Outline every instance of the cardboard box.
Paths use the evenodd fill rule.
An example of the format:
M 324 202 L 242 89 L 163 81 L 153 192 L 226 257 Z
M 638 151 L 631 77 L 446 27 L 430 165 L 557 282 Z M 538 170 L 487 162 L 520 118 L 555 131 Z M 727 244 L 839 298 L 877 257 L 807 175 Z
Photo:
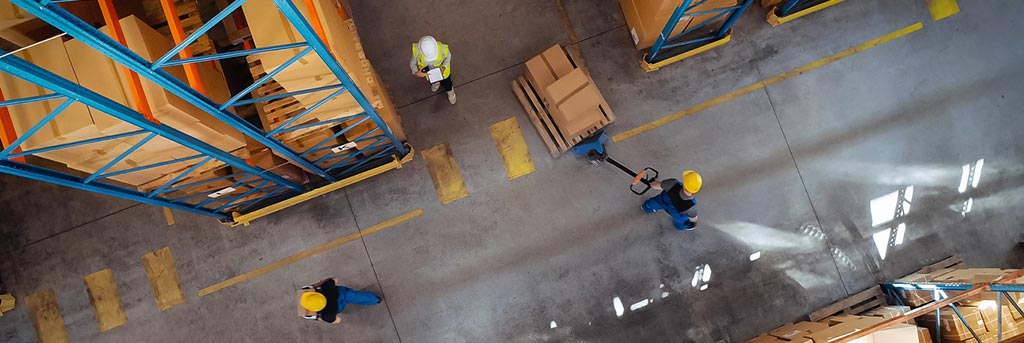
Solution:
M 945 307 L 940 310 L 941 331 L 940 333 L 945 340 L 962 340 L 972 337 L 970 330 L 968 329 L 951 308 Z M 980 310 L 976 307 L 972 306 L 958 306 L 958 309 L 972 329 L 979 334 L 987 332 L 985 322 Z M 931 328 L 935 327 L 935 319 L 934 315 L 927 315 L 916 318 L 921 326 Z
M 784 340 L 779 338 L 767 335 L 761 335 L 745 342 L 746 343 L 813 343 L 810 339 L 801 338 L 791 341 Z
M 333 0 L 312 0 L 326 37 L 325 41 L 331 48 L 334 56 L 354 82 L 375 108 L 381 105 L 380 94 L 371 87 L 373 77 L 366 66 L 366 59 L 351 21 L 342 19 L 337 13 Z M 302 42 L 306 41 L 283 15 L 278 11 L 267 11 L 275 6 L 272 0 L 249 0 L 242 7 L 255 47 L 265 47 Z M 289 92 L 335 84 L 339 81 L 324 62 L 314 52 L 303 57 L 273 78 Z M 325 103 L 308 116 L 324 120 L 336 118 L 362 113 L 362 109 L 349 92 Z M 293 49 L 260 54 L 260 58 L 266 71 L 271 72 L 296 55 L 302 49 Z M 327 92 L 313 93 L 294 97 L 305 106 L 311 106 L 326 96 Z M 295 6 L 306 19 L 313 17 L 305 6 Z M 406 52 L 411 54 L 411 49 Z
M 805 335 L 818 331 L 828 329 L 828 325 L 823 323 L 809 322 L 800 322 L 798 323 L 784 325 L 776 329 L 769 332 L 770 335 L 786 341 L 802 340 Z
M 675 10 L 681 3 L 677 0 L 620 0 L 620 5 L 636 49 L 643 49 L 651 47 L 665 28 Z M 681 17 L 669 36 L 677 35 L 702 22 L 714 16 L 719 12 L 702 14 L 695 17 L 685 16 Z M 694 7 L 688 12 L 692 13 L 733 6 L 737 5 L 737 0 L 708 0 L 698 6 Z M 721 15 L 714 21 L 703 26 L 710 29 L 716 27 L 711 24 L 726 21 L 727 15 Z
M 331 138 L 336 132 L 328 128 L 323 129 L 300 137 L 296 140 L 285 142 L 286 145 L 295 151 L 301 153 L 311 149 L 321 142 L 327 140 L 327 142 L 319 146 L 316 151 L 305 156 L 306 159 L 312 162 L 331 154 L 335 154 L 330 149 L 345 143 L 338 137 Z
M 604 104 L 604 100 L 600 93 L 591 81 L 581 69 L 576 69 L 546 88 L 552 102 L 547 108 L 564 137 L 572 137 L 593 126 L 604 118 L 599 107 Z
M 308 175 L 299 167 L 289 163 L 286 159 L 280 157 L 274 154 L 268 149 L 252 153 L 249 160 L 256 166 L 269 171 L 286 179 L 301 185 L 308 182 Z
M 918 339 L 919 343 L 933 343 L 932 335 L 928 328 L 920 327 L 917 328 L 918 332 Z
M 824 330 L 819 331 L 806 335 L 805 337 L 810 339 L 815 343 L 828 343 L 835 339 L 845 336 L 883 321 L 884 319 L 876 317 L 862 317 L 855 320 L 844 322 Z
M 984 321 L 985 329 L 989 332 L 998 332 L 998 312 L 994 301 L 985 301 L 978 307 Z M 1016 331 L 1017 327 L 1016 323 L 1013 319 L 1011 312 L 1011 308 L 1008 306 L 1002 306 L 1002 320 L 1003 324 L 1002 329 L 1004 333 Z
M 532 58 L 526 62 L 526 77 L 543 97 L 547 88 L 557 80 L 566 76 L 575 69 L 568 57 L 559 45 L 554 45 L 543 52 L 539 55 Z
M 850 343 L 919 343 L 918 328 L 913 325 L 897 323 L 866 336 L 852 340 Z
M 882 306 L 869 311 L 862 314 L 862 315 L 867 316 L 881 317 L 886 319 L 896 317 L 902 315 L 911 310 L 910 306 Z

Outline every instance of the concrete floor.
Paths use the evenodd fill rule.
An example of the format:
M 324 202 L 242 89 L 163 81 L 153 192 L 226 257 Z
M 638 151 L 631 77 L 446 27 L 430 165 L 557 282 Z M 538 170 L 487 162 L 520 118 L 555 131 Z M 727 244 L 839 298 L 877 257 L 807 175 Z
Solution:
M 420 151 L 447 141 L 455 155 L 471 195 L 452 204 L 440 206 L 423 160 L 287 210 L 245 228 L 228 229 L 209 219 L 176 212 L 176 225 L 167 227 L 160 209 L 0 175 L 0 273 L 18 296 L 54 288 L 73 342 L 178 342 L 188 340 L 234 342 L 333 341 L 382 342 L 622 342 L 740 342 L 841 298 L 955 253 L 975 266 L 1024 267 L 1024 253 L 1013 245 L 1021 240 L 1024 198 L 1024 120 L 1024 48 L 1007 35 L 1024 30 L 1024 4 L 961 4 L 963 12 L 933 23 L 922 0 L 852 0 L 774 29 L 763 21 L 765 10 L 754 6 L 737 24 L 733 42 L 651 74 L 640 70 L 616 0 L 568 0 L 564 1 L 592 75 L 619 119 L 608 129 L 613 135 L 920 21 L 924 29 L 610 146 L 613 155 L 633 165 L 649 164 L 670 176 L 688 167 L 704 173 L 705 189 L 699 194 L 700 228 L 693 232 L 675 232 L 665 215 L 643 215 L 619 172 L 570 158 L 552 159 L 508 87 L 525 60 L 553 44 L 566 44 L 568 39 L 553 2 L 540 0 L 473 2 L 444 1 L 427 7 L 414 0 L 352 2 L 366 50 L 393 92 L 412 144 Z M 320 325 L 294 316 L 294 289 L 330 274 L 352 287 L 382 293 L 387 305 L 347 309 L 341 326 Z M 409 43 L 428 32 L 451 46 L 459 103 L 452 107 L 407 72 Z M 196 296 L 199 289 L 417 208 L 426 210 L 421 217 L 205 297 Z M 883 260 L 871 236 L 888 226 L 872 226 L 871 200 L 912 185 L 914 190 L 904 244 L 889 248 Z M 128 314 L 129 324 L 99 334 L 81 276 L 112 267 Z M 161 312 L 156 307 L 139 257 L 166 245 L 172 249 L 188 303 Z M 512 115 L 519 120 L 538 171 L 509 182 L 487 127 Z M 0 337 L 5 342 L 35 342 L 35 335 L 24 306 L 0 318 Z M 986 160 L 978 188 L 959 193 L 961 165 Z M 714 272 L 706 291 L 690 285 L 695 269 L 707 264 Z M 627 307 L 645 298 L 654 302 L 634 312 Z M 959 207 L 973 196 L 973 211 L 963 216 Z M 612 305 L 616 296 L 627 308 L 620 317 Z

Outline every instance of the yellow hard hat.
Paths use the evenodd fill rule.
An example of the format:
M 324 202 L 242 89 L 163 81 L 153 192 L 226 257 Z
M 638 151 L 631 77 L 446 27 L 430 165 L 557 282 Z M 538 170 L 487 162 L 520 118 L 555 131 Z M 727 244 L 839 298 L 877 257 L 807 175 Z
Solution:
M 317 312 L 325 308 L 327 302 L 326 298 L 323 294 L 316 292 L 310 291 L 302 294 L 300 298 L 300 305 L 307 310 Z
M 684 170 L 681 175 L 683 184 L 683 188 L 689 193 L 694 194 L 698 192 L 701 188 L 703 183 L 701 175 L 696 172 L 692 170 Z

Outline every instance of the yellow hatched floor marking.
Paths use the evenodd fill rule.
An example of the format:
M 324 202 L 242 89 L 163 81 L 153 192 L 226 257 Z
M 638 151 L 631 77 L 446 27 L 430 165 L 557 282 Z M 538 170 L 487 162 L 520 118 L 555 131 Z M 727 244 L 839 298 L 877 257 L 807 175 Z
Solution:
M 444 143 L 423 151 L 423 156 L 432 179 L 438 196 L 441 203 L 445 205 L 468 196 L 468 191 L 462 177 L 461 172 L 456 162 L 453 154 L 448 144 Z
M 145 271 L 159 309 L 163 311 L 180 304 L 184 304 L 185 300 L 174 261 L 169 247 L 165 247 L 145 255 L 142 258 Z
M 507 174 L 510 180 L 526 175 L 536 170 L 534 163 L 533 163 L 519 124 L 515 117 L 511 117 L 507 119 L 490 126 L 490 131 L 497 149 L 502 157 Z
M 919 22 L 871 40 L 849 49 L 837 53 L 767 79 L 759 81 L 708 101 L 672 114 L 660 118 L 613 136 L 612 141 L 618 142 L 628 139 L 687 116 L 704 110 L 785 80 L 864 51 L 922 29 L 924 25 Z
M 127 319 L 124 307 L 122 303 L 114 276 L 112 270 L 108 268 L 88 275 L 82 278 L 86 285 L 97 323 L 100 332 L 104 332 L 112 329 L 127 323 Z
M 420 216 L 425 212 L 421 209 L 417 209 L 377 224 L 366 229 L 361 230 L 307 250 L 303 251 L 241 275 L 236 276 L 202 289 L 197 293 L 201 297 L 208 295 L 234 285 L 281 268 L 313 256 L 341 246 L 358 239 L 394 226 Z
M 32 322 L 41 343 L 64 343 L 69 342 L 69 338 L 65 326 L 57 300 L 56 295 L 52 289 L 38 292 L 29 296 L 25 299 Z
M 953 15 L 959 13 L 960 9 L 956 0 L 925 0 L 933 21 L 937 21 Z

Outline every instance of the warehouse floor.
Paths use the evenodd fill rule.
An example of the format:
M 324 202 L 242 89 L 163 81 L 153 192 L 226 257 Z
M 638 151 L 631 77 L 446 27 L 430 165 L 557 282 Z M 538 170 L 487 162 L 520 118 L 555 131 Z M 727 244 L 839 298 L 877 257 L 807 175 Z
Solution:
M 174 212 L 175 224 L 167 226 L 162 209 L 0 175 L 0 275 L 18 297 L 53 288 L 72 342 L 290 341 L 415 342 L 623 342 L 740 342 L 844 297 L 956 253 L 973 266 L 1020 267 L 1024 192 L 1024 119 L 1024 45 L 1012 43 L 1011 33 L 1024 31 L 1024 4 L 962 4 L 961 13 L 933 22 L 923 0 L 852 0 L 773 29 L 764 22 L 764 8 L 752 7 L 738 23 L 731 43 L 649 74 L 641 70 L 616 0 L 565 0 L 566 11 L 590 71 L 618 118 L 607 130 L 613 135 L 705 102 L 921 21 L 923 29 L 802 73 L 610 145 L 612 155 L 634 167 L 649 164 L 669 177 L 688 167 L 704 173 L 705 187 L 699 194 L 700 224 L 696 232 L 676 232 L 665 214 L 643 215 L 638 208 L 643 199 L 627 191 L 628 178 L 608 166 L 594 166 L 571 157 L 552 158 L 510 90 L 510 81 L 523 72 L 522 62 L 552 45 L 570 42 L 554 1 L 534 0 L 424 6 L 417 0 L 353 1 L 353 11 L 368 55 L 392 90 L 412 145 L 419 151 L 448 142 L 470 195 L 441 206 L 421 155 L 403 167 L 239 228 L 229 229 L 207 218 Z M 332 275 L 351 287 L 381 293 L 386 303 L 372 307 L 349 306 L 337 327 L 296 318 L 294 290 Z M 409 44 L 430 33 L 451 46 L 458 104 L 453 106 L 408 72 Z M 419 208 L 421 216 L 200 298 L 198 290 Z M 112 268 L 129 323 L 100 334 L 82 277 L 105 268 Z M 166 246 L 171 248 L 187 303 L 159 311 L 139 257 Z M 517 117 L 537 171 L 509 181 L 487 127 L 509 117 Z M 37 335 L 22 304 L 0 319 L 0 341 L 32 343 Z M 886 245 L 896 195 L 903 188 L 907 199 L 900 244 Z M 984 158 L 977 186 L 960 187 L 963 166 L 974 164 Z M 699 268 L 714 270 L 708 282 L 693 279 Z

